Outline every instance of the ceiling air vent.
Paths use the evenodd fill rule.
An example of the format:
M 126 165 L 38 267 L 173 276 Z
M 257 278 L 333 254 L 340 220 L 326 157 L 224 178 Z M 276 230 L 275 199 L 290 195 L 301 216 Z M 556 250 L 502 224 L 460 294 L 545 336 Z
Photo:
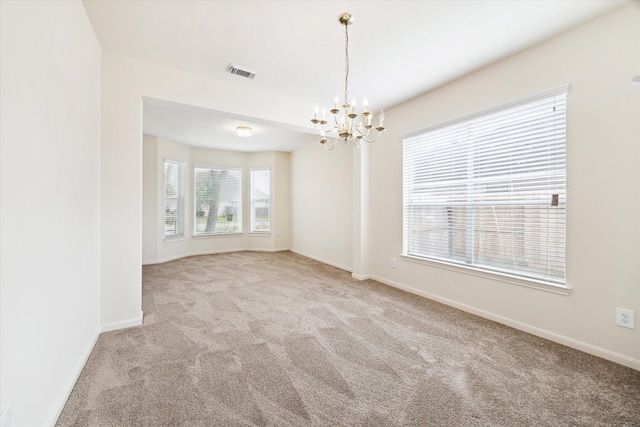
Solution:
M 233 74 L 250 79 L 252 79 L 255 77 L 256 73 L 253 71 L 248 70 L 246 67 L 242 67 L 231 64 L 227 67 L 227 71 Z

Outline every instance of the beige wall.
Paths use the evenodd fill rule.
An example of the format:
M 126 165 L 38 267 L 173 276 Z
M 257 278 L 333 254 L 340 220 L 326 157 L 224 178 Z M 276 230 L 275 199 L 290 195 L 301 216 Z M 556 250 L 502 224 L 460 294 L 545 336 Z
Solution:
M 354 150 L 352 146 L 340 143 L 333 151 L 327 152 L 319 142 L 294 151 L 291 156 L 292 242 L 291 247 L 293 251 L 350 271 L 353 267 L 352 247 L 353 243 L 353 162 Z
M 157 137 L 149 135 L 143 135 L 143 173 L 142 228 L 142 263 L 154 262 L 157 258 L 157 249 L 159 241 L 158 200 L 159 195 L 158 190 L 159 181 L 157 164 L 158 152 L 158 146 Z
M 383 281 L 616 361 L 640 369 L 640 323 L 636 320 L 636 331 L 615 326 L 615 308 L 621 307 L 640 312 L 640 85 L 631 83 L 631 77 L 640 73 L 640 2 L 630 5 L 388 111 L 386 143 L 371 146 L 370 205 L 371 275 Z M 567 283 L 573 289 L 569 297 L 398 259 L 397 269 L 390 268 L 390 258 L 400 256 L 402 249 L 402 135 L 519 99 L 569 82 L 567 145 L 567 210 Z
M 11 404 L 13 426 L 49 426 L 54 424 L 100 333 L 100 104 L 101 50 L 81 2 L 16 2 L 0 1 L 0 8 L 0 160 L 1 182 L 0 235 L 0 412 Z
M 143 142 L 143 188 L 142 263 L 147 264 L 159 263 L 192 255 L 248 250 L 265 251 L 288 250 L 290 245 L 290 200 L 288 191 L 289 175 L 289 153 L 275 152 L 258 152 L 254 153 L 220 150 L 192 147 L 156 136 L 144 135 Z M 238 168 L 243 169 L 243 181 L 242 234 L 221 235 L 193 237 L 194 222 L 193 211 L 193 166 L 208 166 Z M 185 166 L 185 236 L 181 238 L 164 239 L 164 172 L 163 165 L 165 159 L 183 162 Z M 250 233 L 250 169 L 265 168 L 271 170 L 271 231 L 267 233 Z
M 291 245 L 292 228 L 291 219 L 292 204 L 291 193 L 291 154 L 287 152 L 276 152 L 274 157 L 274 167 L 272 170 L 272 186 L 275 200 L 274 204 L 277 215 L 272 221 L 272 233 L 275 233 L 275 238 L 274 249 L 279 250 L 290 249 Z

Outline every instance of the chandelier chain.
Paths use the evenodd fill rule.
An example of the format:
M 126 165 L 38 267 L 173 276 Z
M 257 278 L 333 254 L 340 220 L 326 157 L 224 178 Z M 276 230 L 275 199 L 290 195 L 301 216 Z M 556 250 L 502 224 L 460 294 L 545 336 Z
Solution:
M 344 103 L 347 104 L 348 102 L 348 87 L 349 67 L 349 62 L 348 41 L 349 43 L 348 36 L 348 26 L 345 22 L 345 75 L 344 98 Z

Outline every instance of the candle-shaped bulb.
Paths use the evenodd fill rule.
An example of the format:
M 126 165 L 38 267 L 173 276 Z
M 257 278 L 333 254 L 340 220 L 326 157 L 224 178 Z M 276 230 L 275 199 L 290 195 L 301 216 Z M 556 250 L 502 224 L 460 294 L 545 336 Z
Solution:
M 356 99 L 354 98 L 352 98 L 351 103 L 352 108 L 352 112 L 355 113 Z
M 326 110 L 324 109 L 322 109 L 322 120 L 325 120 Z
M 365 112 L 368 111 L 368 100 L 365 98 L 364 97 L 363 103 L 363 107 Z
M 317 117 L 317 116 L 319 109 L 318 105 L 316 105 L 314 111 L 314 119 L 318 118 Z
M 380 115 L 380 119 L 379 126 L 382 127 L 383 127 L 384 118 L 385 118 L 384 112 L 385 111 L 381 110 Z
M 339 97 L 337 94 L 334 99 L 335 108 L 337 109 L 338 107 L 339 101 Z

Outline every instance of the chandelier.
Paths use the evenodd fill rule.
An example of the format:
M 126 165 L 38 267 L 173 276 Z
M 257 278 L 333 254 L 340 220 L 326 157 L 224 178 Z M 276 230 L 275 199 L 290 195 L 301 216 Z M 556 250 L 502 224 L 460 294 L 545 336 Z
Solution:
M 333 116 L 332 125 L 326 118 L 326 111 L 322 110 L 321 115 L 318 107 L 315 108 L 314 116 L 311 120 L 317 133 L 321 138 L 320 142 L 329 151 L 335 148 L 339 139 L 343 139 L 345 144 L 351 142 L 359 149 L 363 140 L 369 143 L 377 141 L 385 130 L 384 124 L 384 111 L 380 111 L 378 127 L 372 125 L 373 114 L 369 108 L 367 99 L 363 99 L 362 110 L 359 115 L 356 110 L 356 101 L 354 97 L 348 102 L 348 85 L 349 71 L 348 26 L 353 23 L 353 16 L 348 13 L 344 13 L 339 16 L 339 21 L 345 28 L 345 69 L 344 92 L 344 103 L 339 107 L 340 98 L 336 95 L 334 102 L 334 107 L 328 112 Z M 329 143 L 329 139 L 333 139 L 333 143 Z M 373 128 L 376 133 L 371 133 Z

